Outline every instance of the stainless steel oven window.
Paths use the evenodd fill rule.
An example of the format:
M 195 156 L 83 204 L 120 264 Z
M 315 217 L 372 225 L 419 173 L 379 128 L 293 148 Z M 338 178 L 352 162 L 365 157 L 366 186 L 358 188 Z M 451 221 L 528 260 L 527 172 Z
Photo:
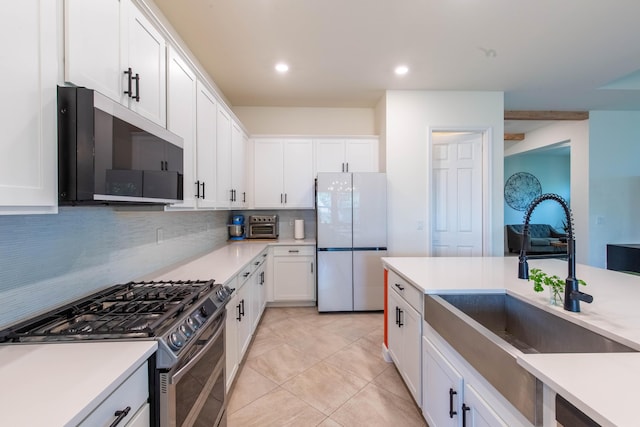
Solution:
M 251 225 L 250 228 L 250 234 L 253 236 L 274 236 L 275 234 L 275 225 L 273 224 L 261 224 L 259 225 Z
M 225 377 L 224 328 L 226 312 L 224 311 L 215 319 L 211 323 L 176 367 L 161 376 L 161 385 L 165 375 L 166 387 L 161 387 L 161 426 L 172 426 L 181 427 L 205 425 L 210 426 L 224 425 L 226 403 L 225 388 Z

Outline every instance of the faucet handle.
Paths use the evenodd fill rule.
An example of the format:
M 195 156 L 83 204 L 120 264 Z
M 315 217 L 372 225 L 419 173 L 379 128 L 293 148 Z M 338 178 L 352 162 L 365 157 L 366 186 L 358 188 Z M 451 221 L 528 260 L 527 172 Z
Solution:
M 582 292 L 580 291 L 572 291 L 570 294 L 570 298 L 575 300 L 576 299 L 577 299 L 586 303 L 592 303 L 593 301 L 593 296 Z

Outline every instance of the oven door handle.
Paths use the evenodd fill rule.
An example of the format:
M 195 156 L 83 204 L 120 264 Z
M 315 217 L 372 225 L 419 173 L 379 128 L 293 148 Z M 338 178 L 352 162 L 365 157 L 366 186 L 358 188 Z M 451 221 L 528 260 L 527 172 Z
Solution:
M 175 383 L 179 382 L 189 369 L 199 361 L 215 343 L 220 336 L 224 330 L 224 324 L 226 316 L 224 311 L 221 318 L 220 326 L 213 336 L 209 340 L 207 344 L 198 352 L 196 356 L 174 374 L 170 377 L 170 383 Z

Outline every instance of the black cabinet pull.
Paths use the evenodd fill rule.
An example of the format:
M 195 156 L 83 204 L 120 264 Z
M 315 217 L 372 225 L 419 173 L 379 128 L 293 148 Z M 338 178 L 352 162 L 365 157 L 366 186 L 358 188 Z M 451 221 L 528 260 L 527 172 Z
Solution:
M 250 274 L 250 272 L 245 272 L 243 275 L 244 278 L 248 277 Z
M 397 283 L 394 285 L 401 291 L 403 291 L 405 288 L 399 284 Z
M 281 202 L 280 202 L 282 205 L 283 201 L 283 193 L 281 193 Z
M 239 321 L 241 321 L 242 315 L 240 308 L 241 306 L 239 303 L 236 307 L 237 311 L 237 315 L 236 319 Z
M 396 306 L 395 310 L 396 314 L 395 324 L 398 325 L 399 323 L 399 307 Z
M 470 410 L 471 408 L 467 406 L 467 405 L 463 403 L 462 408 L 462 426 L 465 427 L 466 427 L 466 412 Z
M 202 199 L 205 199 L 205 183 L 203 180 L 202 185 Z
M 110 426 L 110 427 L 114 427 L 118 425 L 128 414 L 130 412 L 131 408 L 132 407 L 128 406 L 123 410 L 119 410 L 115 411 L 114 416 L 118 417 L 114 420 L 114 421 Z
M 140 101 L 140 92 L 139 87 L 140 77 L 138 73 L 135 73 L 137 74 L 133 77 L 130 78 L 133 80 L 135 80 L 136 94 L 136 95 L 132 97 L 138 102 Z
M 401 309 L 399 309 L 399 322 L 398 326 L 400 327 L 404 326 L 403 319 L 403 315 L 404 311 Z
M 243 298 L 241 301 L 241 316 L 245 316 L 245 301 Z
M 261 272 L 260 279 L 260 285 L 264 285 L 265 280 L 264 275 L 265 273 L 263 272 L 265 271 Z
M 288 250 L 289 253 L 299 253 L 299 250 Z
M 457 411 L 454 411 L 453 408 L 453 396 L 457 394 L 458 393 L 451 388 L 449 390 L 449 414 L 450 418 L 453 418 L 454 415 L 457 415 Z
M 284 193 L 284 202 L 286 205 L 287 201 L 287 193 Z
M 243 194 L 243 203 L 246 203 L 246 192 L 241 193 Z
M 230 200 L 232 203 L 233 199 L 233 189 L 231 189 L 230 192 Z
M 132 96 L 132 69 L 129 67 L 128 69 L 124 71 L 124 74 L 128 75 L 128 82 L 127 86 L 128 88 L 125 92 L 124 90 L 124 94 L 127 94 L 130 99 Z
M 345 162 L 346 168 L 345 172 L 349 172 L 349 168 L 348 161 L 346 164 Z
M 200 198 L 200 182 L 198 179 L 196 182 L 197 191 L 195 196 L 196 198 Z
M 345 164 L 343 163 L 341 163 L 341 172 L 345 173 L 343 172 L 345 172 Z

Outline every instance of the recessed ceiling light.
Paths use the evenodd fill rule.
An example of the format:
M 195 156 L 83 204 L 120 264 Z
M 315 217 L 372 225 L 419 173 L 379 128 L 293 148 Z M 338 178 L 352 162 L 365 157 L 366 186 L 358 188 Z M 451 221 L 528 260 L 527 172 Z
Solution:
M 289 66 L 285 63 L 279 63 L 275 65 L 275 67 L 276 71 L 280 73 L 285 73 L 289 70 Z
M 409 69 L 406 65 L 399 65 L 401 66 L 397 66 L 394 71 L 397 75 L 404 75 L 408 73 Z

